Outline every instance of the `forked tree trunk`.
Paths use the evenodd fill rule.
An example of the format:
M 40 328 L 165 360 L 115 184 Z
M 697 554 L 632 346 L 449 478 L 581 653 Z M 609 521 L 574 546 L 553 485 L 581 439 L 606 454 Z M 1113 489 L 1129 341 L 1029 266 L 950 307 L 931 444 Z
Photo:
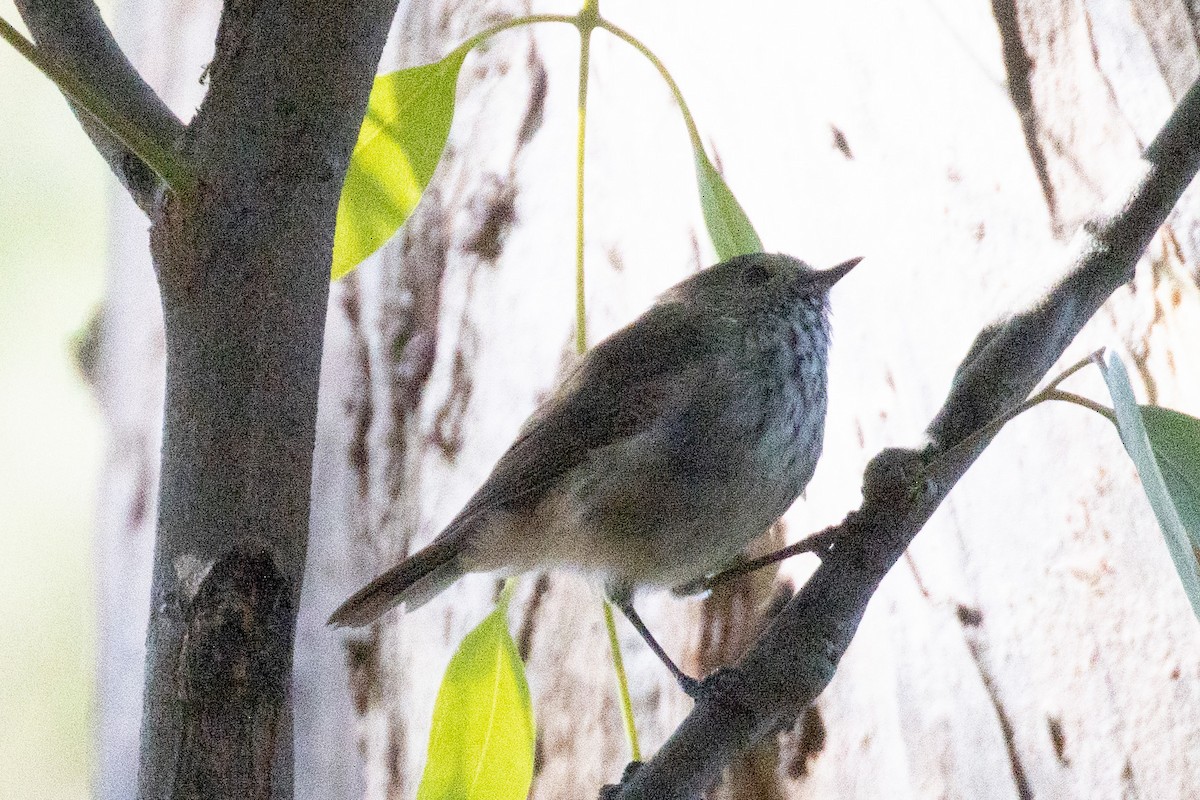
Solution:
M 863 465 L 883 446 L 914 443 L 947 390 L 953 369 L 978 330 L 1054 280 L 1072 229 L 1111 194 L 1199 69 L 1196 15 L 1178 0 L 1101 3 L 774 4 L 606 3 L 602 13 L 646 41 L 671 68 L 765 244 L 823 265 L 858 254 L 869 259 L 835 292 L 830 413 L 824 458 L 805 496 L 775 535 L 796 539 L 855 508 Z M 313 483 L 312 530 L 295 657 L 296 786 L 299 797 L 412 797 L 420 776 L 436 685 L 455 644 L 492 606 L 496 580 L 474 575 L 420 611 L 347 636 L 324 628 L 326 614 L 357 585 L 434 535 L 458 509 L 571 359 L 575 34 L 564 25 L 537 33 L 509 32 L 466 62 L 450 148 L 415 218 L 383 253 L 330 291 Z M 1132 468 L 1108 422 L 1073 406 L 1036 408 L 1005 429 L 882 586 L 833 683 L 804 719 L 731 769 L 717 797 L 1187 798 L 1200 793 L 1200 631 L 1182 592 Z M 101 797 L 130 797 L 133 783 L 157 462 L 162 349 L 142 218 L 118 203 L 100 391 L 113 434 L 102 502 Z M 667 90 L 629 48 L 596 34 L 589 127 L 588 260 L 589 341 L 595 341 L 642 310 L 657 292 L 712 259 L 699 216 L 685 135 Z M 627 762 L 596 590 L 574 574 L 526 578 L 511 620 L 528 664 L 539 722 L 536 798 L 590 797 Z M 1190 192 L 1154 242 L 1132 286 L 1112 300 L 1079 339 L 1066 364 L 1103 344 L 1125 350 L 1143 398 L 1200 415 L 1197 193 Z M 647 623 L 696 674 L 733 659 L 748 643 L 774 597 L 810 567 L 802 558 L 785 566 L 775 587 L 762 575 L 706 600 L 644 599 Z M 183 110 L 196 105 L 196 77 L 213 30 L 193 4 L 150 14 L 132 4 L 121 12 L 149 77 Z M 431 61 L 496 15 L 521 13 L 517 3 L 403 6 L 383 69 Z M 622 629 L 644 749 L 654 750 L 690 705 L 629 630 Z M 1103 401 L 1102 384 L 1085 373 L 1069 385 Z

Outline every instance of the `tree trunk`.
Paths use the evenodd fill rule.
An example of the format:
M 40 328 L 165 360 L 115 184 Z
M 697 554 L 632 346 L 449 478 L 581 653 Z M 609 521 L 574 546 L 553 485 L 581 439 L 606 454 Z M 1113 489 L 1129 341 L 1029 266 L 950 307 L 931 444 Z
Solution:
M 1125 173 L 1199 69 L 1195 16 L 1183 2 L 1134 2 L 1116 13 L 1103 4 L 948 3 L 916 6 L 846 3 L 824 10 L 765 3 L 706 7 L 604 2 L 603 14 L 644 40 L 670 67 L 766 246 L 824 265 L 856 254 L 869 257 L 834 294 L 831 405 L 824 458 L 805 496 L 774 535 L 794 539 L 832 523 L 855 505 L 863 465 L 884 446 L 914 443 L 934 412 L 976 331 L 1052 282 L 1075 225 L 1121 187 Z M 414 615 L 394 614 L 368 632 L 333 634 L 322 621 L 351 590 L 436 534 L 483 479 L 520 424 L 572 360 L 572 165 L 576 36 L 562 25 L 534 34 L 508 32 L 466 62 L 449 150 L 418 212 L 393 244 L 330 292 L 312 487 L 311 534 L 293 677 L 299 797 L 412 797 L 420 777 L 436 685 L 454 646 L 492 606 L 495 578 L 472 575 Z M 729 770 L 717 797 L 1188 797 L 1200 792 L 1200 635 L 1133 471 L 1109 423 L 1075 407 L 1039 406 L 1007 427 L 883 584 L 833 683 L 805 718 Z M 658 291 L 713 259 L 700 220 L 685 135 L 667 90 L 627 46 L 596 34 L 589 113 L 588 220 L 589 342 L 639 314 Z M 100 533 L 105 553 L 101 676 L 101 796 L 129 796 L 136 677 L 148 593 L 161 346 L 137 216 L 118 211 L 101 392 L 114 431 Z M 575 574 L 527 577 L 510 620 L 529 667 L 540 733 L 535 798 L 590 797 L 627 762 L 596 590 Z M 1156 239 L 1132 286 L 1108 303 L 1067 356 L 1067 363 L 1103 344 L 1125 349 L 1144 399 L 1200 415 L 1197 354 L 1182 343 L 1199 339 L 1197 203 L 1190 192 Z M 649 596 L 639 602 L 651 627 L 694 674 L 736 658 L 782 588 L 802 580 L 810 564 L 802 557 L 783 567 L 776 588 L 762 575 L 704 600 Z M 433 2 L 402 10 L 383 69 L 429 62 L 515 4 L 495 2 L 485 8 Z M 644 751 L 653 751 L 690 707 L 630 629 L 621 628 Z M 202 60 L 163 62 L 180 19 L 134 14 L 159 87 L 188 87 Z M 1068 385 L 1103 401 L 1099 379 L 1083 374 Z
M 293 788 L 291 684 L 293 636 L 306 555 L 319 377 L 333 230 L 343 175 L 358 132 L 394 2 L 229 4 L 223 11 L 212 58 L 204 70 L 208 89 L 193 118 L 182 129 L 116 53 L 93 6 L 69 2 L 52 6 L 32 0 L 20 8 L 44 52 L 82 72 L 143 130 L 158 121 L 157 144 L 195 177 L 155 189 L 155 178 L 84 112 L 80 120 L 150 220 L 150 251 L 163 311 L 165 362 L 161 464 L 151 577 L 137 784 L 142 798 L 291 798 Z M 140 531 L 150 497 L 145 458 L 141 457 L 132 521 Z M 108 58 L 112 71 L 101 75 L 88 59 Z M 129 779 L 103 767 L 105 783 Z

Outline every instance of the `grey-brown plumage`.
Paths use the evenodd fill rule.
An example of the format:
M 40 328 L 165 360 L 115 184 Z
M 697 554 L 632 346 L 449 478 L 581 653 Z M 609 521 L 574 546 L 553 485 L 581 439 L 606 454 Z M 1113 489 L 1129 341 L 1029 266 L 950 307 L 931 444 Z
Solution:
M 530 418 L 476 495 L 433 542 L 356 593 L 331 615 L 331 625 L 365 625 L 400 602 L 414 610 L 467 572 L 572 566 L 603 574 L 610 597 L 640 625 L 629 602 L 635 587 L 674 587 L 694 580 L 732 560 L 788 508 L 809 481 L 821 450 L 826 406 L 827 292 L 859 259 L 819 272 L 786 255 L 757 254 L 738 257 L 704 270 L 672 288 L 640 318 L 591 349 L 557 391 Z

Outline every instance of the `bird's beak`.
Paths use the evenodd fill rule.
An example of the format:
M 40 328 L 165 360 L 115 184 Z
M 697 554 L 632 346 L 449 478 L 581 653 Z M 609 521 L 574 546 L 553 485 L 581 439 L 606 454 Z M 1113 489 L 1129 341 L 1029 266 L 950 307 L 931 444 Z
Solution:
M 827 287 L 831 287 L 854 268 L 857 264 L 863 260 L 863 257 L 856 257 L 841 263 L 831 268 L 822 271 L 817 275 L 823 284 Z

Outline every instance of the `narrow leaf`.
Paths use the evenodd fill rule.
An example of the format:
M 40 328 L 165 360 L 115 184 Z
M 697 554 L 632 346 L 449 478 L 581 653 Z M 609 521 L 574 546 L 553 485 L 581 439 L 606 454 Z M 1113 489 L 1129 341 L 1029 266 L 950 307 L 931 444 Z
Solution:
M 407 221 L 428 184 L 445 146 L 453 115 L 457 77 L 468 50 L 460 47 L 438 62 L 378 76 L 374 82 L 367 109 L 342 189 L 337 214 L 333 257 L 332 280 L 341 278 L 384 244 Z
M 436 700 L 427 762 L 416 800 L 525 800 L 532 781 L 535 733 L 531 702 L 523 664 L 507 628 L 507 592 L 495 610 L 464 639 L 447 668 Z
M 1200 419 L 1175 411 L 1155 406 L 1141 406 L 1141 416 L 1158 465 L 1169 493 L 1194 549 L 1200 549 Z
M 1125 368 L 1119 358 L 1111 353 L 1100 366 L 1114 402 L 1114 409 L 1122 442 L 1134 463 L 1146 493 L 1164 536 L 1166 544 L 1182 583 L 1195 612 L 1200 616 L 1200 568 L 1179 509 L 1173 499 L 1143 423 L 1144 414 L 1139 412 Z
M 762 251 L 762 244 L 747 216 L 729 188 L 701 148 L 697 146 L 695 152 L 698 183 L 702 209 L 708 231 L 720 261 L 725 261 L 735 256 Z

